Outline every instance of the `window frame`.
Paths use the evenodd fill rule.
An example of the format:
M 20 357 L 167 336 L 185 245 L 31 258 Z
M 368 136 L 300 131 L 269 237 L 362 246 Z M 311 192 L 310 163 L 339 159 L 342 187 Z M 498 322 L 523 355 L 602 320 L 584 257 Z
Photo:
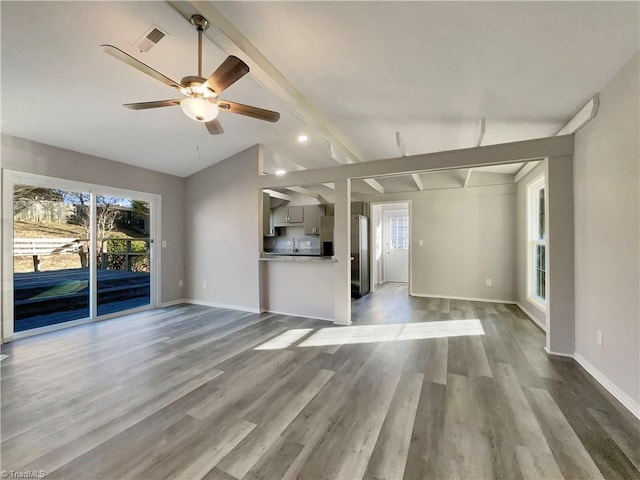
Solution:
M 539 176 L 527 185 L 527 300 L 541 310 L 546 311 L 548 295 L 548 244 L 547 223 L 548 207 L 546 181 L 544 176 Z M 543 271 L 544 285 L 544 296 L 537 295 L 539 267 L 538 256 L 539 247 L 543 247 L 544 257 Z M 540 234 L 540 226 L 542 226 L 542 234 Z M 542 205 L 542 220 L 540 214 Z M 539 197 L 542 190 L 542 199 Z

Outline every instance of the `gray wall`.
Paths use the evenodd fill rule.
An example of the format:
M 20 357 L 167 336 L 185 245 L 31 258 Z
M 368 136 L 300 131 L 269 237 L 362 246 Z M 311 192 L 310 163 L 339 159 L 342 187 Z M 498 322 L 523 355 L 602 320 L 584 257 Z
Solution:
M 294 262 L 261 261 L 262 288 L 263 300 L 262 308 L 271 312 L 330 320 L 334 320 L 334 263 L 316 263 Z
M 184 249 L 183 238 L 184 179 L 177 177 L 84 154 L 5 135 L 1 137 L 1 148 L 2 168 L 84 182 L 157 194 L 161 195 L 161 240 L 167 241 L 167 247 L 162 250 L 161 259 L 161 297 L 158 302 L 169 302 L 183 298 L 183 289 L 178 287 L 178 280 L 184 278 Z
M 412 200 L 412 266 L 412 293 L 418 295 L 450 296 L 515 301 L 516 259 L 515 241 L 516 225 L 516 189 L 514 184 L 497 186 L 424 192 L 426 198 Z M 487 287 L 484 282 L 488 278 L 492 279 L 493 286 Z M 424 247 L 417 246 L 420 239 L 424 240 Z
M 636 402 L 640 402 L 640 310 L 639 306 L 640 280 L 639 222 L 640 210 L 640 153 L 639 140 L 640 128 L 639 57 L 637 53 L 600 93 L 600 107 L 596 118 L 575 135 L 574 174 L 576 353 L 588 361 Z M 603 331 L 603 344 L 600 348 L 596 343 L 596 330 Z
M 545 164 L 541 162 L 518 182 L 517 187 L 517 256 L 516 269 L 517 273 L 516 292 L 516 300 L 527 312 L 531 316 L 536 320 L 538 324 L 546 328 L 546 323 L 545 312 L 541 310 L 534 304 L 527 300 L 527 245 L 528 241 L 527 236 L 528 209 L 527 204 L 527 185 L 545 173 Z
M 186 269 L 185 288 L 189 299 L 207 304 L 239 309 L 256 310 L 260 309 L 258 255 L 260 247 L 259 242 L 259 207 L 262 194 L 256 186 L 260 149 L 257 145 L 186 178 L 185 213 L 185 229 L 187 233 L 185 241 Z M 206 290 L 202 285 L 206 281 Z

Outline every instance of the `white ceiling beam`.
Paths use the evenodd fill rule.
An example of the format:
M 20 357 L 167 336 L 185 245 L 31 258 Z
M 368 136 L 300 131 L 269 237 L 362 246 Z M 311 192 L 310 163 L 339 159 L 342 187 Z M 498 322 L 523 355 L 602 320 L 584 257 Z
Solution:
M 408 155 L 404 142 L 399 131 L 397 131 L 396 134 L 396 144 L 398 148 L 400 153 L 403 157 Z
M 296 193 L 313 198 L 317 200 L 321 201 L 323 200 L 321 196 L 317 193 L 312 191 L 307 188 L 298 186 L 289 186 L 291 187 L 286 187 L 288 191 L 289 190 Z
M 599 107 L 599 95 L 596 94 L 565 126 L 560 129 L 556 135 L 563 135 L 575 133 L 592 120 L 597 114 Z
M 486 128 L 486 117 L 481 117 L 479 129 L 479 133 L 474 146 L 478 147 L 482 145 L 482 142 L 485 134 Z
M 411 175 L 411 176 L 415 183 L 419 191 L 423 191 L 424 189 L 423 183 L 419 175 L 420 174 L 415 173 Z
M 404 142 L 399 131 L 396 131 L 396 144 L 400 153 L 402 157 L 406 157 L 408 155 L 406 147 Z M 423 191 L 424 187 L 421 179 L 419 174 L 415 173 L 411 175 L 411 176 L 419 191 Z
M 517 183 L 523 178 L 540 163 L 537 161 L 532 161 L 534 162 L 529 162 L 524 164 L 516 174 L 514 178 L 514 182 Z
M 310 185 L 333 182 L 344 179 L 374 178 L 383 176 L 441 170 L 451 170 L 493 165 L 542 160 L 547 157 L 556 157 L 572 155 L 574 150 L 574 135 L 566 135 L 528 140 L 463 149 L 393 158 L 381 160 L 293 172 L 285 176 L 280 177 L 265 175 L 257 178 L 257 186 L 265 188 L 285 187 L 289 185 Z
M 384 194 L 384 188 L 379 182 L 375 180 L 370 178 L 363 179 L 363 181 L 372 188 L 381 194 Z
M 263 191 L 264 193 L 268 193 L 270 197 L 276 198 L 288 201 L 292 201 L 293 197 L 284 193 L 269 189 L 264 189 Z
M 468 184 L 469 184 L 473 168 L 469 168 L 467 171 L 465 179 L 463 184 L 463 188 L 467 188 Z
M 330 155 L 333 160 L 342 165 L 347 164 L 352 164 L 357 163 L 347 155 L 338 148 L 332 144 L 330 144 Z M 379 193 L 382 194 L 384 193 L 384 187 L 377 181 L 373 179 L 363 179 L 364 182 Z
M 188 20 L 193 14 L 198 13 L 204 16 L 213 28 L 209 28 L 205 34 L 212 41 L 225 52 L 230 55 L 236 55 L 248 64 L 250 68 L 250 75 L 264 87 L 283 102 L 291 110 L 310 126 L 318 131 L 326 140 L 335 145 L 346 154 L 360 162 L 363 157 L 341 132 L 317 109 L 302 94 L 212 3 L 205 1 L 187 1 L 185 2 L 168 2 L 173 8 L 179 12 Z

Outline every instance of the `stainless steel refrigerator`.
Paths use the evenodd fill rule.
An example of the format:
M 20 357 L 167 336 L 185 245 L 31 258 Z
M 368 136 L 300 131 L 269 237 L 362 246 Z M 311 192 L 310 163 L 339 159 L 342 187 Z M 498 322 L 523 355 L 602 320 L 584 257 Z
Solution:
M 368 225 L 368 220 L 366 216 L 356 214 L 351 216 L 351 293 L 352 298 L 359 298 L 369 293 L 370 284 L 369 275 Z

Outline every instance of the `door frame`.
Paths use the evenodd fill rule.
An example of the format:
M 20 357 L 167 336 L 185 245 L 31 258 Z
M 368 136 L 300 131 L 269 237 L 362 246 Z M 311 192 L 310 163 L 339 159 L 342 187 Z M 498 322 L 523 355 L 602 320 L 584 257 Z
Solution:
M 380 214 L 382 215 L 381 220 L 383 222 L 383 207 L 390 205 L 406 205 L 408 210 L 409 222 L 409 238 L 408 261 L 408 289 L 409 295 L 411 295 L 413 282 L 412 271 L 413 230 L 412 200 L 396 200 L 394 201 L 382 201 L 370 203 L 371 221 L 371 227 L 369 230 L 369 243 L 371 247 L 369 252 L 370 256 L 370 266 L 376 268 L 376 276 L 370 274 L 370 292 L 375 292 L 375 281 L 378 280 L 377 263 L 375 257 L 375 253 L 378 247 L 375 235 L 375 226 L 373 222 L 376 209 L 379 209 Z
M 161 290 L 161 249 L 156 240 L 160 237 L 161 195 L 43 175 L 4 169 L 2 173 L 2 318 L 0 324 L 0 338 L 2 343 L 16 339 L 87 323 L 105 320 L 123 315 L 156 308 Z M 15 333 L 14 326 L 13 242 L 14 236 L 13 193 L 15 184 L 23 184 L 71 191 L 91 193 L 91 214 L 93 219 L 96 212 L 95 195 L 105 195 L 146 201 L 150 203 L 149 236 L 151 240 L 150 259 L 150 301 L 149 305 L 101 316 L 97 316 L 97 296 L 95 290 L 97 286 L 97 272 L 96 266 L 97 253 L 95 248 L 91 249 L 90 268 L 89 317 Z M 95 222 L 91 222 L 91 235 L 95 237 Z

